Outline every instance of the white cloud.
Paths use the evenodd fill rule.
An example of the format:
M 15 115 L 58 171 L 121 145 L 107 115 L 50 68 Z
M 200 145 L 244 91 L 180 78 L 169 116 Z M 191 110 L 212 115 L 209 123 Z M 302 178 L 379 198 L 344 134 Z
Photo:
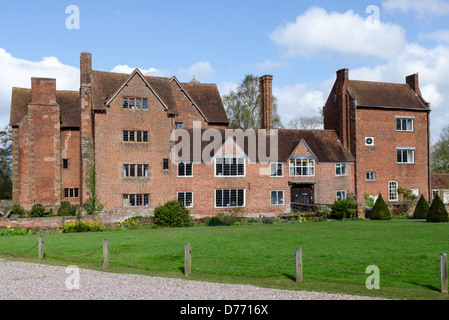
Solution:
M 425 1 L 417 0 L 386 0 L 382 2 L 383 8 L 388 11 L 399 11 L 403 13 L 415 12 L 418 17 L 422 17 L 430 15 L 434 15 L 443 16 L 449 14 L 449 2 L 442 0 L 429 0 Z
M 278 98 L 278 111 L 285 127 L 290 121 L 299 117 L 308 117 L 320 115 L 321 109 L 324 105 L 328 94 L 321 90 L 313 89 L 309 86 L 305 84 L 298 84 L 290 86 L 282 87 L 273 87 L 273 95 Z
M 152 67 L 148 69 L 147 70 L 138 68 L 142 73 L 143 74 L 149 76 L 155 76 L 166 77 L 170 76 L 170 72 L 167 70 L 160 70 Z M 110 71 L 113 72 L 131 74 L 136 68 L 129 67 L 128 65 L 117 65 Z
M 201 61 L 194 64 L 187 68 L 182 68 L 178 70 L 177 77 L 181 80 L 179 81 L 187 82 L 191 81 L 195 76 L 195 79 L 201 82 L 209 82 L 213 80 L 215 75 L 215 71 L 211 65 L 209 61 Z
M 399 53 L 406 43 L 404 28 L 397 25 L 373 19 L 372 15 L 364 18 L 350 10 L 344 13 L 333 12 L 329 13 L 325 10 L 321 8 L 314 7 L 306 11 L 304 14 L 297 17 L 295 22 L 291 22 L 279 27 L 272 32 L 271 37 L 272 41 L 278 46 L 284 49 L 287 56 L 291 57 L 296 56 L 313 56 L 317 54 L 328 53 L 332 53 L 349 54 L 382 58 L 390 58 Z
M 16 87 L 31 88 L 31 77 L 38 77 L 53 78 L 57 79 L 56 84 L 58 90 L 79 90 L 79 69 L 62 63 L 55 57 L 45 57 L 40 61 L 29 61 L 22 59 L 15 58 L 11 54 L 0 48 L 0 74 L 0 126 L 8 125 L 9 121 L 12 87 Z
M 439 42 L 445 43 L 449 43 L 449 30 L 445 30 L 441 29 L 433 32 L 426 33 L 419 35 L 419 39 L 422 40 L 427 40 L 425 39 L 433 40 Z
M 235 91 L 239 85 L 240 84 L 230 81 L 226 82 L 224 82 L 217 84 L 217 87 L 219 92 L 222 97 L 225 95 L 228 95 L 231 91 Z

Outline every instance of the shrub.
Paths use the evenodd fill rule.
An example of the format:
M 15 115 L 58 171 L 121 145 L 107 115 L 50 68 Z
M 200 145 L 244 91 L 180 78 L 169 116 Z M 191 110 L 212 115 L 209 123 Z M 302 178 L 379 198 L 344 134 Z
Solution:
M 429 211 L 429 205 L 427 201 L 425 199 L 423 195 L 421 195 L 419 200 L 415 208 L 413 215 L 413 219 L 426 219 Z
M 340 201 L 335 201 L 333 205 L 331 206 L 331 210 L 330 217 L 336 219 L 340 220 L 346 218 L 351 218 L 356 217 L 357 213 L 357 203 L 353 198 L 349 197 Z
M 383 199 L 381 194 L 379 193 L 378 199 L 376 201 L 374 205 L 370 214 L 370 219 L 373 220 L 390 220 L 391 218 L 391 214 L 388 207 Z
M 190 213 L 188 209 L 181 203 L 176 200 L 172 200 L 167 202 L 163 205 L 156 207 L 154 211 L 154 216 L 153 220 L 156 225 L 163 227 L 187 227 L 191 225 Z
M 58 209 L 57 214 L 60 216 L 75 216 L 77 211 L 76 207 L 69 202 L 67 201 L 63 201 Z
M 34 204 L 30 212 L 30 217 L 43 217 L 45 214 L 45 207 L 41 204 Z
M 319 205 L 316 209 L 316 216 L 317 220 L 327 220 L 331 215 L 332 209 L 327 206 L 323 205 Z
M 67 233 L 86 232 L 97 232 L 102 230 L 100 223 L 89 222 L 81 221 L 72 221 L 74 222 L 69 222 L 65 224 L 62 230 L 63 233 Z
M 21 217 L 26 216 L 26 212 L 24 208 L 19 204 L 14 204 L 12 208 L 11 214 L 20 216 Z
M 448 222 L 448 213 L 441 199 L 437 193 L 430 206 L 429 211 L 427 215 L 426 221 L 429 222 Z

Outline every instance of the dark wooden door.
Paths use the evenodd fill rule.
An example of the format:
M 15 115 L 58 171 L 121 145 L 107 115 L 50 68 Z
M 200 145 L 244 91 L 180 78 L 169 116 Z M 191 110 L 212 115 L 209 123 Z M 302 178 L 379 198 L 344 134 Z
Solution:
M 306 204 L 313 204 L 313 190 L 312 186 L 293 186 L 291 190 L 291 202 L 295 203 Z

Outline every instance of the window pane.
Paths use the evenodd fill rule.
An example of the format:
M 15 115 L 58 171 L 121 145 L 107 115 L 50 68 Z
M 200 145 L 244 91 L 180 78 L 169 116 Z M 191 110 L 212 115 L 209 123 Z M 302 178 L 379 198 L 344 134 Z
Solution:
M 149 206 L 149 196 L 150 195 L 146 194 L 144 196 L 144 206 Z
M 127 142 L 129 140 L 128 133 L 130 132 L 126 131 L 123 131 L 123 141 Z
M 283 198 L 284 192 L 282 191 L 278 191 L 277 196 L 278 194 L 278 204 L 282 205 L 284 204 L 284 200 Z
M 128 100 L 129 99 L 125 98 L 123 100 L 123 108 L 128 108 Z
M 185 195 L 185 206 L 187 207 L 191 207 L 193 203 L 193 196 L 192 192 L 186 192 Z
M 237 159 L 238 165 L 238 172 L 237 174 L 241 176 L 244 175 L 245 175 L 244 168 L 244 160 L 243 158 L 239 158 Z
M 149 166 L 148 165 L 144 165 L 144 177 L 148 177 L 148 170 Z
M 184 162 L 183 164 L 182 162 L 178 164 L 178 176 L 184 176 L 185 174 L 185 167 Z
M 135 103 L 133 98 L 130 98 L 129 101 L 129 107 L 130 109 L 135 107 L 134 106 Z
M 147 99 L 143 99 L 142 104 L 143 102 L 143 109 L 146 110 L 148 109 L 148 104 Z
M 275 191 L 271 191 L 271 204 L 273 205 L 277 204 L 277 192 Z
M 129 175 L 129 165 L 124 165 L 124 177 L 128 177 Z
M 142 103 L 141 99 L 136 99 L 136 103 L 137 109 L 141 109 L 141 105 Z
M 142 134 L 142 138 L 143 142 L 148 142 L 148 132 L 143 132 Z
M 143 175 L 143 166 L 141 165 L 137 165 L 137 175 L 138 177 L 142 177 Z
M 129 168 L 129 173 L 130 171 L 129 176 L 131 177 L 135 177 L 135 165 L 130 165 Z
M 215 195 L 216 201 L 216 207 L 221 207 L 223 206 L 222 195 L 222 190 L 216 190 L 216 197 Z
M 142 196 L 143 195 L 140 194 L 136 195 L 136 206 L 142 206 Z
M 192 176 L 192 163 L 186 163 L 185 166 L 185 175 L 188 176 Z
M 139 131 L 135 134 L 137 134 L 137 142 L 142 142 L 142 132 Z
M 129 195 L 129 205 L 131 206 L 135 206 L 135 195 Z
M 129 141 L 133 141 L 131 142 L 135 141 L 135 133 L 134 131 L 130 131 L 129 134 Z
M 238 192 L 238 201 L 237 206 L 244 206 L 244 191 L 243 189 L 239 189 Z
M 224 207 L 228 207 L 230 204 L 230 194 L 229 190 L 223 190 L 223 205 Z
M 216 161 L 216 175 L 223 175 L 223 158 L 217 158 Z

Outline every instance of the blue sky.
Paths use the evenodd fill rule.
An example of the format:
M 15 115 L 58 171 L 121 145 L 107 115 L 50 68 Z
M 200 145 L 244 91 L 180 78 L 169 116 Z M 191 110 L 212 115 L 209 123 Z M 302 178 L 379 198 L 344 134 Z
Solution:
M 279 110 L 284 126 L 295 117 L 316 115 L 324 104 L 338 69 L 349 68 L 350 79 L 392 82 L 404 82 L 407 75 L 418 72 L 424 97 L 431 103 L 432 139 L 436 140 L 442 126 L 449 122 L 446 102 L 449 98 L 449 1 L 441 0 L 418 1 L 414 0 L 346 1 L 276 1 L 272 0 L 246 1 L 135 1 L 60 1 L 16 1 L 4 4 L 0 17 L 0 125 L 8 124 L 9 117 L 11 86 L 30 87 L 30 78 L 34 76 L 55 77 L 59 89 L 79 90 L 79 55 L 83 50 L 93 53 L 93 67 L 97 70 L 128 72 L 137 67 L 147 75 L 170 76 L 176 75 L 181 81 L 190 81 L 194 75 L 200 82 L 212 82 L 217 84 L 222 95 L 242 81 L 246 74 L 273 74 L 274 94 L 279 98 Z M 77 5 L 80 13 L 80 29 L 66 29 L 66 21 L 70 14 L 65 13 L 68 5 Z

